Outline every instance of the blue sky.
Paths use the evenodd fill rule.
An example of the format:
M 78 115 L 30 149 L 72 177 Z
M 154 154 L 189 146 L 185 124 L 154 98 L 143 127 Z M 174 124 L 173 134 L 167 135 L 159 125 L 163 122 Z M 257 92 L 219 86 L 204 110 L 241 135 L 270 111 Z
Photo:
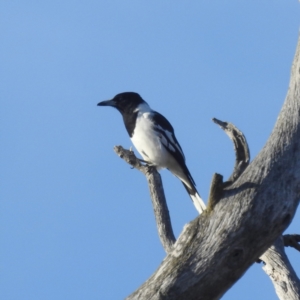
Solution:
M 10 300 L 87 299 L 122 299 L 141 285 L 157 268 L 165 255 L 158 238 L 146 180 L 138 171 L 133 170 L 114 154 L 113 145 L 120 145 L 129 148 L 131 144 L 117 110 L 95 106 L 99 101 L 109 99 L 119 92 L 136 91 L 154 108 L 166 116 L 173 125 L 187 159 L 187 164 L 196 182 L 200 194 L 207 199 L 211 177 L 215 171 L 229 177 L 234 163 L 234 155 L 231 142 L 219 128 L 210 121 L 213 117 L 232 122 L 245 132 L 253 159 L 266 141 L 273 127 L 287 92 L 291 64 L 295 50 L 299 27 L 299 5 L 297 1 L 270 0 L 238 1 L 144 1 L 47 1 L 0 1 L 1 66 L 0 71 L 1 180 L 0 225 L 0 299 Z M 198 215 L 180 182 L 167 171 L 162 171 L 163 181 L 176 236 L 180 233 L 183 226 Z M 276 299 L 273 286 L 257 263 L 244 276 L 223 298 L 227 300 Z M 286 250 L 298 274 L 300 273 L 300 255 L 293 249 Z M 288 229 L 287 233 L 300 233 L 299 212 Z

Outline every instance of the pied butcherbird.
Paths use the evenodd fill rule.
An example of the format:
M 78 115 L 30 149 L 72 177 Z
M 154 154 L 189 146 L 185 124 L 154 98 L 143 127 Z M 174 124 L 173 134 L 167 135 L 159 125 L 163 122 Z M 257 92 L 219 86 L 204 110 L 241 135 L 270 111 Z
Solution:
M 116 95 L 113 99 L 98 103 L 98 106 L 110 106 L 115 108 L 121 113 L 127 131 L 133 144 L 143 158 L 146 163 L 159 169 L 166 168 L 174 175 L 180 179 L 190 196 L 198 212 L 202 213 L 206 207 L 195 186 L 195 183 L 185 163 L 185 157 L 181 147 L 176 138 L 173 127 L 165 117 L 159 113 L 151 109 L 149 105 L 143 100 L 139 94 L 132 92 L 125 92 Z

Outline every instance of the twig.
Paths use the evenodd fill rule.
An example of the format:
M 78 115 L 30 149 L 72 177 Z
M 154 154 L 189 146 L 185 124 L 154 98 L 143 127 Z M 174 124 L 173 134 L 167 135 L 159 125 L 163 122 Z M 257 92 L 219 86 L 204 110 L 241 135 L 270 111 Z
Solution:
M 236 158 L 235 165 L 233 171 L 231 175 L 227 181 L 223 183 L 223 177 L 218 174 L 214 174 L 211 183 L 207 212 L 212 211 L 214 207 L 218 202 L 221 198 L 223 193 L 223 189 L 233 184 L 243 172 L 249 164 L 250 160 L 250 153 L 247 141 L 243 133 L 234 125 L 232 123 L 224 122 L 213 117 L 213 122 L 217 124 L 222 128 L 232 141 L 234 146 L 235 154 Z
M 157 227 L 160 240 L 166 252 L 166 253 L 170 253 L 173 249 L 174 244 L 176 240 L 173 231 L 169 213 L 164 193 L 161 177 L 157 171 L 155 167 L 150 166 L 141 164 L 140 160 L 136 157 L 133 151 L 127 150 L 120 146 L 115 146 L 114 150 L 118 156 L 119 156 L 129 164 L 133 167 L 140 171 L 145 175 L 148 182 L 151 198 L 155 216 L 156 222 Z
M 237 179 L 243 172 L 249 164 L 250 160 L 250 153 L 249 149 L 248 144 L 244 135 L 236 126 L 231 123 L 221 121 L 213 117 L 212 121 L 217 124 L 222 128 L 232 141 L 234 145 L 235 155 L 236 157 L 235 164 L 233 172 L 225 184 L 226 186 L 230 185 L 237 180 Z

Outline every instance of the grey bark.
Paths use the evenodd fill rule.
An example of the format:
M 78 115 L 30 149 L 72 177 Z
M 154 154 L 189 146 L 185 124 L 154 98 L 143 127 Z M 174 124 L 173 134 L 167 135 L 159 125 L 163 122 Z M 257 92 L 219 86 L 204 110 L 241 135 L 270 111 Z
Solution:
M 159 236 L 166 253 L 170 253 L 173 249 L 174 244 L 176 240 L 173 231 L 170 217 L 164 193 L 162 182 L 160 175 L 157 171 L 156 168 L 141 164 L 141 160 L 136 157 L 133 151 L 124 149 L 122 146 L 115 146 L 114 149 L 117 155 L 119 156 L 134 168 L 142 172 L 146 177 L 148 184 L 156 221 Z M 221 127 L 233 142 L 236 158 L 235 164 L 232 175 L 229 178 L 227 182 L 223 183 L 223 176 L 219 174 L 214 174 L 211 184 L 210 192 L 208 202 L 207 212 L 212 211 L 216 203 L 220 200 L 223 193 L 223 188 L 232 184 L 242 173 L 248 165 L 250 160 L 250 154 L 247 142 L 245 136 L 237 127 L 230 123 L 221 121 L 215 118 L 212 120 Z
M 235 182 L 224 190 L 222 197 L 216 204 L 212 212 L 201 215 L 185 227 L 175 244 L 172 252 L 168 254 L 155 273 L 136 291 L 126 299 L 219 299 L 244 273 L 275 241 L 289 225 L 294 215 L 299 202 L 300 194 L 300 78 L 300 47 L 299 42 L 292 68 L 291 79 L 287 96 L 272 133 L 266 144 L 258 155 Z
M 298 278 L 284 251 L 284 245 L 283 238 L 279 237 L 275 242 L 260 258 L 265 264 L 263 269 L 272 281 L 276 292 L 280 300 L 300 300 L 300 283 Z
M 300 48 L 299 43 L 292 68 L 292 74 L 288 94 L 273 131 L 265 146 L 234 184 L 225 190 L 221 199 L 210 214 L 202 214 L 187 226 L 176 242 L 173 252 L 166 257 L 157 270 L 140 288 L 126 299 L 219 299 L 274 242 L 290 224 L 298 205 L 300 193 L 300 153 L 299 149 L 300 135 L 300 74 Z
M 215 118 L 212 118 L 213 122 L 217 124 L 222 128 L 232 141 L 234 146 L 235 156 L 236 157 L 233 172 L 227 181 L 226 185 L 228 186 L 235 182 L 238 178 L 248 166 L 250 161 L 250 153 L 249 149 L 248 144 L 244 135 L 236 126 L 231 123 L 221 121 Z

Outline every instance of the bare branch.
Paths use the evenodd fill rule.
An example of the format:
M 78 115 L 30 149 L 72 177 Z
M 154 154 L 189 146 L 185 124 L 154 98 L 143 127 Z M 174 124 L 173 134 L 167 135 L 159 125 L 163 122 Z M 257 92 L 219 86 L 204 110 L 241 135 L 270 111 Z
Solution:
M 124 149 L 122 146 L 115 146 L 114 149 L 115 153 L 121 158 L 134 168 L 135 168 L 145 174 L 147 173 L 147 166 L 143 165 L 140 161 L 135 155 L 133 151 Z
M 223 180 L 223 176 L 219 174 L 215 173 L 212 178 L 210 190 L 208 202 L 206 211 L 209 212 L 211 212 L 216 204 L 220 201 L 221 197 L 222 199 L 224 185 Z
M 243 133 L 234 125 L 232 123 L 224 122 L 213 117 L 213 122 L 217 124 L 222 128 L 232 141 L 234 146 L 236 157 L 235 165 L 232 174 L 226 182 L 223 182 L 223 176 L 219 174 L 214 174 L 213 178 L 211 182 L 210 192 L 208 202 L 207 212 L 210 212 L 217 203 L 221 198 L 223 194 L 223 189 L 233 184 L 243 172 L 249 164 L 250 160 L 250 153 L 247 141 Z
M 222 128 L 232 141 L 234 145 L 235 155 L 236 153 L 236 159 L 234 168 L 233 172 L 229 178 L 227 182 L 227 185 L 229 185 L 236 181 L 237 179 L 243 172 L 249 164 L 250 160 L 250 153 L 249 149 L 248 144 L 244 135 L 236 126 L 231 123 L 221 121 L 213 117 L 212 121 L 217 124 Z
M 279 237 L 275 242 L 260 258 L 264 263 L 263 269 L 272 281 L 276 292 L 280 300 L 298 300 L 300 293 L 300 283 L 299 279 L 296 274 L 286 255 L 284 250 L 284 246 L 282 237 Z
M 224 190 L 220 201 L 216 203 L 212 212 L 208 214 L 202 214 L 189 224 L 178 239 L 172 252 L 165 258 L 156 272 L 135 292 L 126 299 L 139 299 L 187 299 L 192 300 L 207 299 L 211 300 L 219 299 L 274 242 L 288 226 L 292 220 L 299 202 L 300 194 L 300 103 L 300 39 L 293 64 L 291 79 L 288 94 L 273 131 L 266 144 L 258 155 L 242 173 L 235 182 Z
M 145 175 L 148 182 L 151 198 L 155 216 L 158 233 L 162 244 L 166 252 L 169 253 L 173 250 L 173 246 L 176 240 L 173 231 L 169 213 L 165 197 L 162 183 L 160 174 L 157 172 L 156 168 L 146 165 L 141 164 L 140 160 L 135 156 L 134 152 L 129 150 L 125 150 L 122 146 L 115 146 L 114 149 L 117 155 L 123 159 L 129 164 L 140 171 Z
M 149 167 L 149 171 L 146 175 L 150 192 L 153 207 L 159 236 L 162 244 L 166 252 L 169 253 L 173 250 L 173 247 L 176 240 L 173 231 L 171 222 L 168 208 L 163 188 L 161 177 L 156 168 Z

